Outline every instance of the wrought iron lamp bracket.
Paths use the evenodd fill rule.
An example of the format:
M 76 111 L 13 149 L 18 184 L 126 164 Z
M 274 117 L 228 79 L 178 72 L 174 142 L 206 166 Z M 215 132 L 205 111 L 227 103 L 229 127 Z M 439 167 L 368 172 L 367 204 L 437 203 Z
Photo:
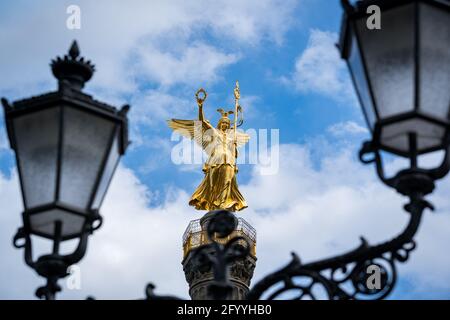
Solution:
M 417 154 L 413 154 L 411 158 L 411 164 L 410 168 L 399 171 L 394 177 L 386 177 L 383 167 L 383 161 L 380 152 L 381 148 L 373 141 L 368 141 L 364 142 L 362 147 L 359 152 L 359 158 L 362 163 L 367 164 L 374 163 L 375 165 L 377 174 L 381 181 L 388 186 L 395 189 L 402 194 L 408 196 L 418 193 L 424 196 L 432 192 L 435 186 L 434 182 L 446 176 L 450 169 L 450 137 L 448 137 L 445 145 L 447 146 L 444 151 L 444 156 L 439 166 L 432 169 L 425 169 L 417 167 Z
M 55 294 L 62 290 L 57 283 L 58 279 L 63 278 L 68 275 L 67 271 L 70 266 L 80 261 L 86 253 L 89 235 L 99 228 L 102 223 L 102 218 L 96 211 L 86 222 L 82 233 L 79 239 L 77 247 L 71 254 L 61 255 L 59 252 L 59 246 L 61 241 L 61 237 L 53 239 L 53 252 L 50 254 L 42 255 L 34 262 L 32 255 L 32 247 L 31 234 L 26 227 L 19 228 L 13 239 L 13 244 L 16 249 L 24 248 L 24 257 L 26 264 L 36 271 L 39 275 L 47 279 L 46 285 L 38 288 L 36 291 L 36 296 L 41 299 L 51 300 L 55 299 Z
M 267 276 L 258 282 L 247 295 L 250 300 L 260 299 L 273 288 L 277 286 L 277 290 L 269 295 L 267 299 L 274 299 L 289 291 L 296 290 L 300 292 L 293 299 L 316 298 L 311 289 L 315 286 L 321 286 L 325 291 L 329 299 L 341 300 L 346 299 L 359 299 L 372 300 L 385 298 L 393 289 L 397 279 L 396 262 L 402 263 L 408 260 L 410 252 L 415 249 L 416 245 L 414 238 L 419 226 L 423 212 L 426 208 L 433 210 L 433 206 L 423 197 L 433 191 L 435 181 L 445 176 L 450 169 L 450 146 L 445 150 L 445 154 L 441 164 L 436 169 L 421 169 L 416 166 L 416 159 L 413 159 L 411 168 L 400 171 L 394 177 L 386 178 L 380 153 L 380 149 L 370 140 L 364 143 L 359 155 L 360 160 L 365 164 L 375 163 L 377 173 L 380 179 L 387 185 L 395 189 L 400 193 L 409 197 L 410 202 L 403 207 L 410 215 L 409 222 L 403 232 L 392 240 L 372 246 L 362 236 L 360 246 L 353 250 L 341 255 L 311 263 L 303 264 L 295 253 L 291 262 L 285 267 Z M 377 267 L 381 273 L 381 287 L 370 289 L 367 284 L 369 265 Z M 309 278 L 310 282 L 306 285 L 294 284 L 297 277 Z M 282 284 L 281 288 L 277 285 Z
M 415 249 L 416 245 L 413 239 L 421 220 L 422 214 L 425 208 L 434 208 L 419 195 L 414 195 L 405 207 L 410 214 L 410 220 L 404 231 L 398 236 L 387 242 L 372 246 L 362 237 L 361 244 L 355 249 L 342 255 L 311 263 L 303 264 L 295 253 L 291 262 L 285 267 L 267 276 L 258 282 L 248 294 L 249 301 L 263 298 L 264 294 L 277 286 L 278 290 L 270 294 L 266 299 L 275 299 L 288 291 L 297 290 L 298 294 L 292 299 L 316 298 L 312 288 L 316 286 L 322 287 L 329 299 L 338 300 L 357 299 L 372 300 L 385 298 L 392 290 L 396 282 L 397 275 L 395 263 L 399 262 L 403 263 L 408 260 L 410 252 Z M 366 269 L 371 265 L 376 266 L 381 271 L 381 287 L 377 289 L 369 289 L 367 285 L 368 274 Z M 296 284 L 295 278 L 309 278 L 309 285 Z M 281 282 L 281 288 L 278 287 Z

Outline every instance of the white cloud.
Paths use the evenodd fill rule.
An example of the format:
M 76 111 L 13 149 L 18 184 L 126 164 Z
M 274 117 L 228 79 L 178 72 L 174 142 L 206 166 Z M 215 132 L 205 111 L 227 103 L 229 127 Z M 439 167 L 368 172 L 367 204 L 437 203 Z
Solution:
M 280 45 L 283 41 L 284 35 L 289 29 L 294 22 L 293 11 L 300 1 L 287 0 L 257 0 L 241 1 L 237 0 L 235 1 L 223 1 L 217 2 L 205 1 L 199 5 L 199 11 L 205 13 L 210 24 L 217 32 L 228 35 L 230 39 L 237 40 L 243 43 L 250 43 L 255 45 L 263 39 L 268 39 Z
M 356 135 L 369 133 L 368 129 L 364 127 L 353 121 L 347 121 L 343 122 L 337 123 L 328 128 L 327 131 L 336 136 L 341 136 L 351 134 Z
M 289 252 L 295 250 L 305 262 L 342 253 L 359 245 L 359 236 L 364 235 L 372 244 L 390 239 L 401 231 L 408 219 L 408 215 L 401 207 L 407 200 L 382 184 L 376 177 L 373 167 L 357 163 L 348 149 L 336 150 L 335 154 L 324 157 L 318 166 L 311 160 L 311 149 L 301 145 L 280 145 L 280 170 L 277 175 L 267 176 L 254 175 L 248 184 L 240 186 L 250 208 L 239 214 L 252 224 L 258 231 L 257 249 L 258 261 L 253 283 L 269 272 L 289 261 Z M 187 205 L 189 194 L 175 188 L 169 188 L 163 191 L 167 199 L 160 205 L 151 204 L 157 194 L 143 185 L 131 170 L 119 167 L 101 211 L 105 219 L 104 226 L 91 237 L 87 255 L 80 264 L 82 273 L 82 291 L 70 291 L 66 289 L 60 296 L 66 298 L 83 298 L 90 294 L 100 298 L 142 298 L 145 282 L 152 281 L 157 284 L 159 293 L 170 293 L 187 297 L 187 287 L 181 265 L 181 236 L 190 219 L 199 218 L 203 212 L 198 212 Z M 449 291 L 450 275 L 450 260 L 445 253 L 450 239 L 448 233 L 450 222 L 448 193 L 450 182 L 448 178 L 439 185 L 432 198 L 438 210 L 436 216 L 427 211 L 417 237 L 418 247 L 413 253 L 408 263 L 399 265 L 399 277 L 410 280 L 415 290 L 422 292 L 438 289 Z M 16 178 L 0 178 L 0 202 L 5 204 L 1 221 L 0 244 L 5 263 L 0 265 L 1 285 L 4 289 L 0 291 L 3 298 L 30 298 L 34 289 L 41 281 L 22 262 L 22 251 L 13 249 L 9 241 L 15 229 L 19 225 L 20 201 Z
M 135 117 L 131 127 L 134 146 L 142 145 L 147 138 L 143 132 L 143 125 L 159 123 L 175 114 L 179 117 L 183 116 L 183 110 L 188 110 L 186 96 L 192 99 L 192 92 L 199 86 L 211 85 L 222 79 L 224 70 L 238 61 L 250 49 L 263 43 L 281 44 L 286 33 L 292 25 L 294 10 L 299 1 L 264 0 L 174 1 L 151 1 L 135 0 L 132 5 L 117 1 L 78 1 L 77 5 L 81 8 L 81 30 L 67 30 L 66 25 L 66 7 L 72 3 L 57 2 L 42 4 L 28 4 L 27 9 L 15 4 L 5 6 L 5 15 L 12 18 L 0 21 L 0 38 L 2 45 L 0 52 L 0 70 L 9 76 L 0 78 L 0 94 L 12 100 L 56 89 L 56 80 L 52 77 L 48 62 L 57 55 L 65 54 L 72 40 L 77 39 L 83 56 L 93 61 L 97 71 L 86 87 L 86 92 L 94 94 L 97 99 L 119 106 L 127 102 L 132 105 L 131 117 Z
M 119 1 L 80 1 L 76 4 L 81 8 L 81 30 L 72 31 L 66 28 L 66 7 L 71 3 L 57 2 L 45 4 L 29 4 L 28 8 L 13 4 L 5 7 L 5 14 L 15 19 L 3 19 L 1 23 L 0 36 L 2 47 L 0 54 L 0 69 L 9 76 L 0 81 L 0 88 L 12 90 L 11 95 L 19 96 L 25 92 L 30 93 L 25 87 L 40 84 L 39 89 L 48 89 L 56 87 L 52 83 L 47 62 L 56 55 L 64 53 L 72 39 L 78 38 L 82 54 L 96 63 L 98 71 L 92 81 L 92 86 L 127 93 L 134 92 L 137 85 L 134 76 L 135 68 L 129 67 L 134 61 L 136 51 L 140 50 L 142 43 L 150 44 L 150 51 L 161 64 L 145 62 L 142 67 L 149 72 L 149 78 L 167 85 L 181 80 L 184 75 L 192 79 L 200 79 L 207 81 L 215 78 L 220 66 L 224 66 L 235 61 L 242 46 L 257 45 L 262 41 L 281 43 L 285 34 L 293 22 L 293 9 L 297 6 L 297 1 L 263 0 L 240 1 L 236 0 L 210 1 L 151 1 L 135 0 L 132 5 Z M 206 35 L 228 45 L 213 47 L 200 43 Z M 182 53 L 181 58 L 174 56 L 173 52 Z M 28 55 L 33 51 L 33 59 Z
M 181 98 L 156 90 L 143 91 L 141 95 L 134 97 L 131 101 L 132 107 L 130 114 L 130 121 L 137 125 L 154 125 L 162 121 L 170 118 L 174 115 L 181 116 L 192 114 L 192 110 L 195 103 L 193 98 L 191 103 L 185 99 Z
M 293 84 L 296 89 L 301 92 L 310 92 L 324 95 L 338 100 L 347 102 L 355 99 L 352 87 L 344 61 L 339 56 L 338 50 L 335 45 L 338 37 L 336 33 L 315 29 L 311 29 L 308 42 L 304 51 L 296 58 L 295 69 L 291 76 L 281 78 L 282 82 L 289 84 Z
M 180 52 L 178 58 L 175 53 L 167 52 L 163 52 L 151 46 L 141 46 L 137 52 L 139 63 L 138 75 L 143 78 L 159 84 L 162 86 L 168 86 L 176 84 L 188 84 L 189 86 L 200 83 L 211 83 L 217 80 L 219 71 L 231 64 L 235 63 L 238 59 L 237 54 L 226 54 L 211 46 L 203 43 L 195 43 L 192 45 L 188 45 Z

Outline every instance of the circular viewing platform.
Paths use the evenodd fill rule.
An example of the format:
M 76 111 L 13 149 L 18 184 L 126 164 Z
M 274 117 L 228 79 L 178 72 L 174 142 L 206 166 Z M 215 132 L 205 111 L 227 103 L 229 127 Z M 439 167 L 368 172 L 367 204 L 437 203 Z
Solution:
M 202 230 L 201 219 L 197 219 L 190 222 L 183 235 L 183 260 L 191 250 L 203 245 L 210 243 L 205 229 Z M 247 222 L 242 218 L 239 217 L 236 229 L 228 236 L 223 238 L 214 237 L 214 240 L 219 243 L 225 244 L 231 239 L 237 237 L 243 237 L 249 242 L 250 246 L 250 253 L 256 258 L 256 230 Z

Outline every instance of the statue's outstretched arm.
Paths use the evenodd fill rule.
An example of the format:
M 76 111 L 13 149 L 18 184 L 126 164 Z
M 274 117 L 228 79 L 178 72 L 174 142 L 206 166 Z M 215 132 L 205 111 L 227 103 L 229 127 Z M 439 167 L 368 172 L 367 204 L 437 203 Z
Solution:
M 199 105 L 199 119 L 200 121 L 204 121 L 203 105 Z
M 209 120 L 205 119 L 203 111 L 203 106 L 201 105 L 199 105 L 199 121 L 202 121 L 203 126 L 203 130 L 213 129 L 212 128 L 214 127 L 210 124 Z

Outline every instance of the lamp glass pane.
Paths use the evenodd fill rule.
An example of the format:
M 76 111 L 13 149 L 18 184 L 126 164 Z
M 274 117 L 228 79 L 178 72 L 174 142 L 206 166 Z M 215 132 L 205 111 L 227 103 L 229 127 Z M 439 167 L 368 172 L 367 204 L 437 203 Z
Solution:
M 420 4 L 420 18 L 419 22 L 420 32 L 420 106 L 422 112 L 436 116 L 442 120 L 447 120 L 449 115 L 450 99 L 450 10 L 446 11 L 426 4 Z
M 411 111 L 414 109 L 414 23 L 414 5 L 407 5 L 387 10 L 382 13 L 381 30 L 371 30 L 366 27 L 366 18 L 362 18 L 356 22 L 361 48 L 366 61 L 368 76 L 371 82 L 376 107 L 381 119 L 404 112 Z
M 361 60 L 361 56 L 358 44 L 355 37 L 353 37 L 351 46 L 351 50 L 348 62 L 350 67 L 351 72 L 354 84 L 358 93 L 359 98 L 369 127 L 372 130 L 376 121 L 376 117 L 372 100 L 370 94 L 368 85 L 365 74 L 363 65 Z
M 398 122 L 383 126 L 381 133 L 381 143 L 382 145 L 396 150 L 400 152 L 409 152 L 409 133 L 416 133 L 417 139 L 417 148 L 419 152 L 423 152 L 425 150 L 433 148 L 437 148 L 442 145 L 445 132 L 445 128 L 423 119 L 415 118 Z
M 100 206 L 108 187 L 114 172 L 119 160 L 120 155 L 119 150 L 119 144 L 118 129 L 115 135 L 114 141 L 103 172 L 95 198 L 93 204 L 93 209 L 99 209 Z
M 84 209 L 88 209 L 89 201 L 94 191 L 93 189 L 100 171 L 102 162 L 109 146 L 110 139 L 113 132 L 114 122 L 96 115 L 80 110 L 69 107 L 66 107 L 64 111 L 63 147 L 60 189 L 60 201 L 78 208 Z
M 50 209 L 50 210 L 43 212 L 31 214 L 29 216 L 29 221 L 32 231 L 37 233 L 37 232 L 45 235 L 49 237 L 54 237 L 55 222 L 58 220 L 62 222 L 62 237 L 74 237 L 81 233 L 83 226 L 85 222 L 85 217 L 68 212 L 61 209 Z
M 60 109 L 55 107 L 17 117 L 13 122 L 16 145 L 16 149 L 23 187 L 23 193 L 25 200 L 25 206 L 27 209 L 53 202 L 55 199 L 55 192 L 57 168 L 57 158 L 60 115 Z

